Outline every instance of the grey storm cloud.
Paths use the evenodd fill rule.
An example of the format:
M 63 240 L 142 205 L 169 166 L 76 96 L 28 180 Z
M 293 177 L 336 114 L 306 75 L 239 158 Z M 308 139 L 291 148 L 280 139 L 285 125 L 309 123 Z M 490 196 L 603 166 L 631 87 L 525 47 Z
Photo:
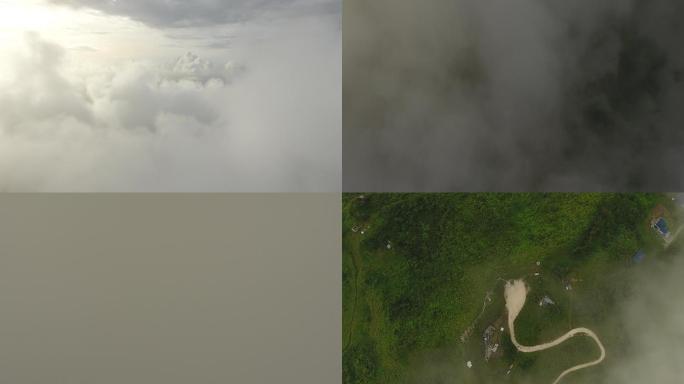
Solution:
M 551 190 L 673 190 L 684 188 L 684 176 L 678 166 L 684 158 L 684 117 L 681 106 L 684 99 L 682 38 L 684 3 L 672 0 L 529 0 L 517 1 L 491 0 L 375 0 L 349 0 L 344 2 L 343 37 L 343 188 L 348 191 Z
M 52 3 L 77 7 L 83 7 L 95 9 L 106 13 L 125 16 L 151 25 L 167 27 L 194 26 L 198 25 L 217 24 L 242 21 L 271 13 L 299 16 L 339 12 L 340 6 L 338 0 L 198 0 L 192 1 L 176 0 L 48 0 Z

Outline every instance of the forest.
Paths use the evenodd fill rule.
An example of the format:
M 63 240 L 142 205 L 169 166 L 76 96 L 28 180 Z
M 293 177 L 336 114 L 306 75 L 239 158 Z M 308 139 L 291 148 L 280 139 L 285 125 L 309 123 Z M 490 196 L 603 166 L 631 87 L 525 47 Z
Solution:
M 531 342 L 549 335 L 559 334 L 577 324 L 590 325 L 604 331 L 608 343 L 620 343 L 619 337 L 612 338 L 609 326 L 613 304 L 629 293 L 630 275 L 636 270 L 632 256 L 641 249 L 649 256 L 663 253 L 663 242 L 649 224 L 654 212 L 668 212 L 666 218 L 672 227 L 677 225 L 672 199 L 662 194 L 541 194 L 453 193 L 445 194 L 343 194 L 343 383 L 449 383 L 459 376 L 464 383 L 499 382 L 506 371 L 505 382 L 549 378 L 548 367 L 569 365 L 594 352 L 591 342 L 573 341 L 544 357 L 517 353 L 503 336 L 498 357 L 485 363 L 482 359 L 481 331 L 504 316 L 502 286 L 506 279 L 526 277 L 532 289 L 529 300 L 538 300 L 545 294 L 555 299 L 549 309 L 531 305 L 517 319 L 519 339 Z M 463 369 L 465 359 L 476 364 L 474 369 Z

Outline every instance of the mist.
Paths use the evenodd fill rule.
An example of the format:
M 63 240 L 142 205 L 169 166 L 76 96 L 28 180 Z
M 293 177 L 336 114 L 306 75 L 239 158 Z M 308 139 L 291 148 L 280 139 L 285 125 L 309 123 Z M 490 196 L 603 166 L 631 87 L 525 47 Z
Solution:
M 649 268 L 634 282 L 634 295 L 622 306 L 620 315 L 627 333 L 626 338 L 629 342 L 629 348 L 625 351 L 616 351 L 620 358 L 612 360 L 607 369 L 606 382 L 633 384 L 648 382 L 665 383 L 679 383 L 684 375 L 684 314 L 684 301 L 679 294 L 684 288 L 682 281 L 684 274 L 684 253 L 679 252 L 673 260 L 659 262 Z
M 2 382 L 21 384 L 42 383 L 161 384 L 218 383 L 333 383 L 339 375 L 341 310 L 335 279 L 340 279 L 340 265 L 334 259 L 340 247 L 339 197 L 332 194 L 5 194 L 0 197 L 0 240 L 3 245 L 0 261 L 0 302 L 2 306 L 0 364 Z
M 343 39 L 343 189 L 347 191 L 585 191 L 678 190 L 684 185 L 684 177 L 678 169 L 684 138 L 681 131 L 683 91 L 681 80 L 683 64 L 681 49 L 683 5 L 675 1 L 608 0 L 594 1 L 527 0 L 515 2 L 491 0 L 372 1 L 350 0 L 344 2 Z

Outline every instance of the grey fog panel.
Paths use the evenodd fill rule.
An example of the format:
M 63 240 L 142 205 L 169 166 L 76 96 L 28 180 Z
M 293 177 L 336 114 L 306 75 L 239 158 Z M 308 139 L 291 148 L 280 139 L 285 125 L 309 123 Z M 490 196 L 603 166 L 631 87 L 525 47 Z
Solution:
M 3 383 L 189 384 L 262 383 L 305 384 L 336 383 L 341 375 L 341 262 L 340 194 L 67 194 L 0 195 L 0 289 L 1 321 L 0 378 Z
M 343 7 L 343 190 L 348 191 L 595 191 L 680 190 L 684 185 L 684 174 L 678 168 L 684 158 L 684 52 L 681 48 L 684 38 L 684 3 L 674 0 L 526 0 L 513 2 L 497 0 L 345 0 Z

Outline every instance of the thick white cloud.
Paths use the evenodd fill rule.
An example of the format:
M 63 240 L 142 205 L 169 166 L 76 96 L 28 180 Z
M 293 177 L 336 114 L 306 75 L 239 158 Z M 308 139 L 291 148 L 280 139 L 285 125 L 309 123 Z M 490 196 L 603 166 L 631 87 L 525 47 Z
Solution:
M 74 66 L 71 51 L 35 33 L 26 35 L 23 52 L 14 52 L 8 65 L 11 71 L 0 86 L 0 190 L 11 191 L 337 191 L 340 183 L 341 57 L 337 17 L 287 19 L 268 26 L 257 24 L 245 27 L 241 39 L 229 52 L 239 58 L 236 62 L 207 60 L 190 53 L 161 62 L 134 59 L 106 66 Z

